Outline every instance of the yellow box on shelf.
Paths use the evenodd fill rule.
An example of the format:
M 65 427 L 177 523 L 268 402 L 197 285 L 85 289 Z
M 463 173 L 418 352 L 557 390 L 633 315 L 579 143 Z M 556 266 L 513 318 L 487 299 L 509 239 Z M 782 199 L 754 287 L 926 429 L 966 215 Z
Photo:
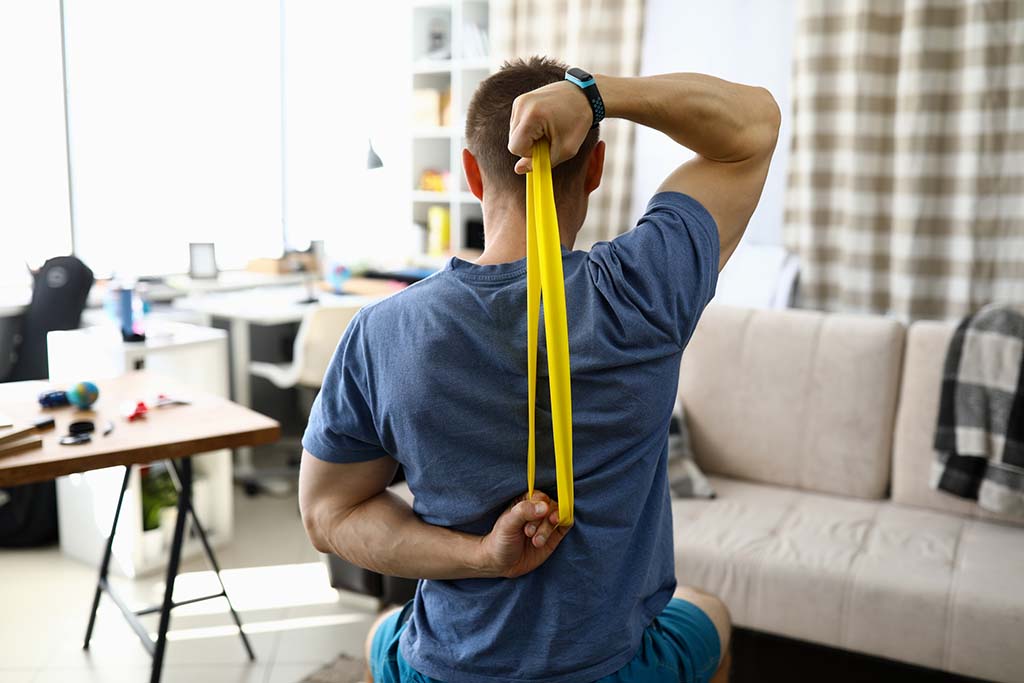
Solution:
M 428 225 L 428 256 L 440 256 L 446 253 L 450 247 L 450 212 L 448 208 L 443 206 L 430 206 L 427 213 Z

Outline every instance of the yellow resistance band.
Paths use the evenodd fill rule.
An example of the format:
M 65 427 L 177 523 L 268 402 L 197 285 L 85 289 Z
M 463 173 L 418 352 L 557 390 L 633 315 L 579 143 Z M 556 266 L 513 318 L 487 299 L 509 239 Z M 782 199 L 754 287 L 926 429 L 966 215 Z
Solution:
M 527 174 L 527 290 L 529 427 L 527 472 L 529 497 L 533 495 L 536 465 L 536 441 L 535 437 L 537 360 L 540 304 L 543 292 L 544 314 L 557 485 L 557 495 L 560 526 L 571 526 L 573 521 L 572 417 L 568 333 L 560 238 L 553 192 L 548 141 L 543 140 L 533 145 L 533 171 Z

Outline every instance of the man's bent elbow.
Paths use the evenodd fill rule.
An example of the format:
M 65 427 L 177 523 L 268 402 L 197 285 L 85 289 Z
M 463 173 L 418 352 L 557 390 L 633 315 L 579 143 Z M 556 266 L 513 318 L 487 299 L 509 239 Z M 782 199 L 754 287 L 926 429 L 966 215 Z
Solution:
M 764 163 L 772 157 L 778 139 L 781 122 L 781 112 L 773 95 L 766 88 L 753 86 L 742 86 L 744 98 L 736 103 L 736 110 L 735 122 L 738 127 L 734 138 L 735 149 L 732 153 L 717 160 L 723 161 Z
M 770 91 L 758 86 L 757 91 L 759 130 L 761 134 L 761 149 L 769 155 L 774 151 L 778 138 L 781 125 L 781 111 L 779 105 Z
M 329 514 L 323 502 L 315 501 L 300 500 L 300 512 L 306 533 L 313 547 L 319 552 L 328 554 L 334 552 L 330 542 L 329 525 L 327 521 Z

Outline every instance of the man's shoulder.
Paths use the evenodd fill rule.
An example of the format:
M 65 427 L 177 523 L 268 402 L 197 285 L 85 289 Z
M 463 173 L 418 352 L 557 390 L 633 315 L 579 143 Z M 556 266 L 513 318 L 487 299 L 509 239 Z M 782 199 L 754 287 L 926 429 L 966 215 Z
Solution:
M 360 311 L 359 316 L 362 326 L 369 330 L 381 325 L 389 326 L 399 323 L 411 313 L 422 311 L 425 306 L 436 305 L 448 283 L 446 271 L 439 271 L 418 282 L 412 284 L 397 292 L 364 307 Z

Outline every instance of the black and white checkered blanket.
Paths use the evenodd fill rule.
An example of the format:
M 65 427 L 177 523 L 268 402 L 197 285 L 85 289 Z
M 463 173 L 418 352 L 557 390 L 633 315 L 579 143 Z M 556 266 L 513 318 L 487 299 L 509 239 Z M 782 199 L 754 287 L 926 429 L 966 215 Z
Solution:
M 931 487 L 974 500 L 987 510 L 1024 517 L 1024 308 L 990 305 L 967 318 L 958 327 L 947 350 L 934 446 L 937 452 L 932 468 Z

